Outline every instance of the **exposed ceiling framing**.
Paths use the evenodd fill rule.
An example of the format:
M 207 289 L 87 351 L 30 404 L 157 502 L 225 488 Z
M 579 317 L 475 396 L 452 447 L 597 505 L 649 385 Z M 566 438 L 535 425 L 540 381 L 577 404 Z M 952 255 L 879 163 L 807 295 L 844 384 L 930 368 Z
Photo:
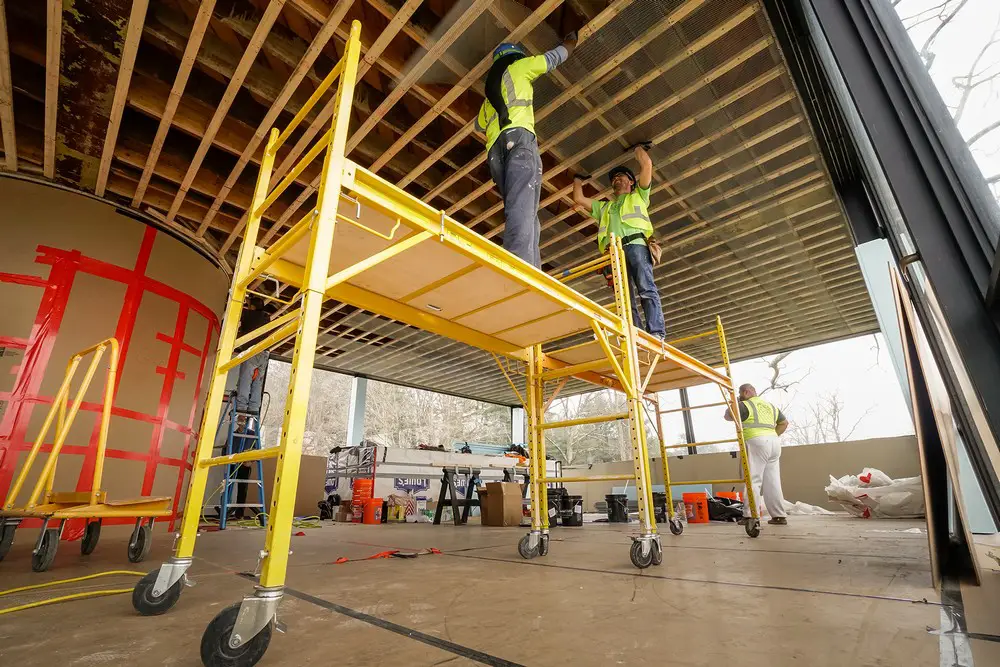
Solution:
M 536 127 L 545 167 L 540 219 L 543 269 L 555 275 L 596 255 L 596 226 L 571 200 L 572 174 L 589 172 L 588 195 L 608 194 L 606 175 L 611 166 L 631 160 L 624 150 L 635 141 L 652 140 L 656 170 L 650 212 L 666 253 L 656 273 L 671 338 L 713 328 L 717 314 L 724 319 L 733 356 L 743 358 L 878 330 L 833 181 L 763 9 L 756 0 L 459 0 L 75 0 L 72 13 L 59 0 L 31 3 L 0 1 L 0 132 L 4 155 L 0 169 L 49 179 L 146 213 L 227 263 L 239 246 L 265 134 L 297 112 L 342 53 L 352 19 L 363 21 L 362 56 L 349 143 L 350 157 L 496 242 L 503 242 L 503 208 L 485 166 L 484 137 L 472 127 L 495 43 L 515 40 L 537 53 L 556 45 L 556 36 L 577 28 L 581 42 L 572 59 L 536 83 Z M 505 403 L 517 398 L 492 356 L 344 304 L 331 302 L 324 312 L 318 363 L 325 367 Z M 313 203 L 319 173 L 315 165 L 303 171 L 262 222 L 261 245 L 269 245 Z M 271 183 L 286 177 L 294 164 L 329 126 L 333 96 L 317 106 L 279 153 Z M 575 288 L 603 304 L 612 301 L 601 277 L 572 282 Z M 683 348 L 712 363 L 720 359 L 711 339 L 698 339 Z M 579 380 L 568 380 L 560 396 L 592 388 Z M 282 292 L 272 281 L 258 289 Z

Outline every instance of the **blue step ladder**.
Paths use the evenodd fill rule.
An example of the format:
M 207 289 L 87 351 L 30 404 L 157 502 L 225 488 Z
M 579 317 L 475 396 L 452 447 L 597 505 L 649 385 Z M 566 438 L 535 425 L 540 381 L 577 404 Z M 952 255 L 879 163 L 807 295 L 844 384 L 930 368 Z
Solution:
M 260 526 L 266 526 L 264 479 L 262 461 L 258 459 L 250 464 L 256 467 L 256 479 L 239 479 L 235 477 L 239 464 L 227 464 L 224 468 L 224 484 L 219 505 L 219 530 L 225 530 L 227 523 L 229 509 L 238 508 L 255 510 L 261 515 L 259 520 Z M 220 431 L 224 422 L 228 419 L 227 438 L 223 453 L 225 455 L 237 454 L 245 451 L 262 448 L 260 429 L 260 412 L 244 412 L 236 410 L 235 391 L 228 393 L 224 399 L 225 407 L 219 425 Z M 240 484 L 257 486 L 258 502 L 254 503 L 247 502 L 241 503 L 233 502 L 233 495 Z M 245 424 L 242 432 L 237 430 L 237 422 L 241 416 L 245 418 Z

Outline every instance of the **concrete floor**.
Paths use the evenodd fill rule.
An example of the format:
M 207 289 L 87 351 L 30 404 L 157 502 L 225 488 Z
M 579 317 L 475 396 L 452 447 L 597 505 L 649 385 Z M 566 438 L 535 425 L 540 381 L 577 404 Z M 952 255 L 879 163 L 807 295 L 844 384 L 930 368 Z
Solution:
M 524 562 L 515 550 L 523 529 L 418 525 L 325 525 L 294 538 L 287 594 L 279 613 L 289 632 L 275 636 L 261 665 L 367 665 L 416 667 L 438 665 L 637 665 L 775 667 L 794 665 L 821 667 L 965 665 L 961 660 L 941 661 L 942 606 L 931 584 L 923 522 L 854 520 L 842 517 L 793 517 L 787 527 L 768 527 L 759 539 L 751 540 L 735 525 L 688 526 L 683 536 L 664 535 L 664 565 L 639 572 L 629 564 L 626 526 L 591 523 L 582 528 L 555 528 L 549 556 Z M 234 573 L 253 568 L 264 535 L 260 531 L 237 529 L 200 535 L 192 575 L 198 585 L 186 589 L 176 607 L 165 616 L 145 618 L 134 613 L 127 595 L 77 601 L 3 616 L 0 622 L 0 664 L 18 666 L 199 665 L 199 641 L 205 626 L 217 612 L 253 588 L 250 582 Z M 32 530 L 24 530 L 0 568 L 0 590 L 111 569 L 149 570 L 169 554 L 171 540 L 159 530 L 148 562 L 130 567 L 124 556 L 127 530 L 107 530 L 93 556 L 80 557 L 77 543 L 63 543 L 52 570 L 41 575 L 29 571 Z M 967 640 L 978 667 L 1000 665 L 999 575 L 990 573 L 982 589 L 963 587 L 969 631 L 982 636 Z M 443 555 L 332 564 L 337 557 L 362 558 L 388 548 L 419 549 L 442 549 Z M 60 587 L 60 593 L 129 586 L 134 579 L 126 576 Z M 54 594 L 33 592 L 0 597 L 0 609 Z

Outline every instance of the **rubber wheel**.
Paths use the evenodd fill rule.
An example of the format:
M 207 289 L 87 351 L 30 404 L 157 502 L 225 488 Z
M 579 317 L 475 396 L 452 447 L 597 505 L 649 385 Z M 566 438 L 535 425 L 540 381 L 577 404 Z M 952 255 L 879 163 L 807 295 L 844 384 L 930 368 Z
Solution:
M 651 550 L 652 557 L 651 561 L 653 566 L 660 566 L 663 561 L 663 555 L 661 546 L 657 540 L 652 541 Z
M 642 554 L 642 541 L 634 541 L 630 549 L 630 559 L 634 566 L 640 569 L 646 569 L 652 564 L 653 556 L 653 549 L 651 548 L 644 558 Z
M 84 535 L 81 541 L 81 555 L 89 555 L 93 552 L 97 545 L 100 537 L 102 524 L 101 521 L 95 521 L 87 524 Z
M 10 550 L 15 536 L 16 524 L 6 523 L 0 529 L 0 561 L 2 561 L 9 552 Z
M 761 532 L 759 519 L 751 518 L 746 522 L 745 529 L 747 535 L 752 538 L 757 538 Z
M 528 547 L 530 535 L 525 535 L 518 541 L 518 551 L 522 558 L 529 560 L 539 555 L 539 545 L 532 549 Z
M 143 561 L 150 551 L 152 538 L 151 529 L 148 525 L 143 524 L 135 536 L 134 540 L 130 540 L 128 547 L 128 560 L 133 563 L 137 563 Z
M 683 523 L 678 519 L 674 519 L 669 522 L 669 528 L 670 532 L 674 535 L 682 535 L 684 528 Z
M 38 552 L 32 554 L 32 569 L 36 572 L 43 572 L 49 569 L 54 560 L 58 548 L 59 540 L 59 528 L 50 528 L 46 529 Z
M 159 597 L 153 597 L 153 591 L 159 572 L 159 568 L 144 575 L 133 589 L 132 600 L 134 609 L 144 616 L 153 616 L 162 614 L 169 610 L 179 599 L 183 585 L 183 578 L 179 580 Z
M 542 556 L 546 556 L 549 551 L 549 535 L 542 535 L 539 542 L 538 549 L 538 555 Z
M 203 664 L 207 667 L 250 667 L 258 663 L 267 649 L 271 638 L 273 623 L 269 623 L 254 637 L 237 648 L 229 647 L 229 640 L 236 622 L 240 607 L 240 602 L 223 609 L 207 626 L 202 638 L 200 651 Z

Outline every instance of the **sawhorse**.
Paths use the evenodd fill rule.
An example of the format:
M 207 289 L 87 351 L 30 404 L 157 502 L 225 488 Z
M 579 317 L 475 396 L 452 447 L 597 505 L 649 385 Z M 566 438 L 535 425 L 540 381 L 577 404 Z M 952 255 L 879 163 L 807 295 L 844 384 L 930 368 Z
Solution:
M 460 507 L 455 479 L 457 472 L 457 468 L 444 468 L 441 483 L 441 489 L 433 522 L 434 525 L 440 525 L 445 503 L 449 501 L 452 508 L 454 525 L 466 525 L 473 505 L 479 506 L 478 486 L 483 483 L 480 477 L 481 471 L 477 469 L 469 469 L 469 478 L 464 499 L 462 501 L 462 510 L 459 514 Z M 475 492 L 476 499 L 472 500 Z

